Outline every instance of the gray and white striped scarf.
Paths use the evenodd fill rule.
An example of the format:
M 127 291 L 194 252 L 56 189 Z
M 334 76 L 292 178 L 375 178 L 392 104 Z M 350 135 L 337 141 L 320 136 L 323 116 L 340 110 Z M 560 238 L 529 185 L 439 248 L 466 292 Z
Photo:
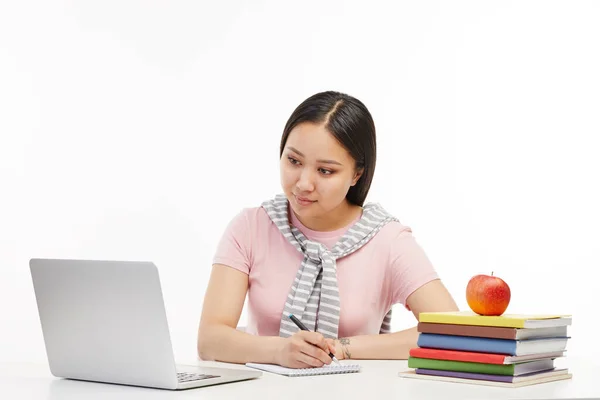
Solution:
M 338 332 L 340 309 L 340 303 L 336 270 L 336 260 L 346 256 L 361 248 L 382 228 L 390 221 L 397 221 L 396 217 L 390 216 L 380 205 L 373 203 L 369 203 L 364 206 L 362 217 L 352 226 L 345 233 L 338 241 L 330 251 L 323 244 L 309 240 L 295 227 L 290 225 L 288 217 L 288 201 L 284 194 L 278 194 L 274 199 L 263 202 L 262 206 L 282 233 L 296 249 L 303 254 L 304 258 L 298 270 L 285 304 L 280 325 L 280 336 L 289 337 L 299 330 L 295 324 L 289 319 L 289 315 L 293 314 L 305 324 L 308 329 L 319 332 L 327 338 L 338 338 Z M 391 308 L 385 316 L 379 333 L 390 333 L 391 313 Z

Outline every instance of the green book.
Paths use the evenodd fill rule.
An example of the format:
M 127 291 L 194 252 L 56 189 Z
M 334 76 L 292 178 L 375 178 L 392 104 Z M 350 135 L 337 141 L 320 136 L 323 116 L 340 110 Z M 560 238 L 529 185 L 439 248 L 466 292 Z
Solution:
M 499 375 L 516 376 L 528 373 L 550 370 L 554 368 L 554 360 L 550 358 L 513 364 L 507 364 L 505 365 L 445 360 L 430 359 L 413 357 L 408 357 L 408 368 L 415 368 L 452 371 Z

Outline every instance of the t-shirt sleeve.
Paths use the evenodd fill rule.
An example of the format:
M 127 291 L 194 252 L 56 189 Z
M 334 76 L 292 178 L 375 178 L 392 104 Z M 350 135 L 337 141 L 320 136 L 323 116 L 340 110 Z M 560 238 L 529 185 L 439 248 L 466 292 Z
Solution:
M 250 274 L 251 262 L 251 238 L 248 214 L 248 210 L 244 209 L 231 220 L 225 230 L 217 246 L 216 252 L 213 258 L 213 264 L 222 264 L 236 269 L 247 274 Z
M 429 258 L 413 236 L 412 231 L 409 227 L 403 227 L 391 244 L 390 258 L 391 262 L 391 284 L 392 304 L 402 304 L 407 308 L 406 301 L 409 296 L 416 290 L 425 284 L 431 281 L 440 278 L 437 273 Z

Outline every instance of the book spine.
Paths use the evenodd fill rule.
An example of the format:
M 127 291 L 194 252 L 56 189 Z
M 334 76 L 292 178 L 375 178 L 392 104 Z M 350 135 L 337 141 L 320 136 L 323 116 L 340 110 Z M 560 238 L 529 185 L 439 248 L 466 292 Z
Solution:
M 465 325 L 486 326 L 498 327 L 521 328 L 525 328 L 525 321 L 517 318 L 501 317 L 488 316 L 468 315 L 452 315 L 432 313 L 421 313 L 419 316 L 419 322 Z
M 417 374 L 438 376 L 459 378 L 480 380 L 510 383 L 514 381 L 514 376 L 499 375 L 489 374 L 475 373 L 452 371 L 448 371 L 425 369 L 420 369 L 420 368 L 415 371 Z
M 419 358 L 409 357 L 408 364 L 408 368 L 422 368 L 436 370 L 453 371 L 462 372 L 479 373 L 499 375 L 513 375 L 514 371 L 514 365 L 505 365 L 487 364 L 455 361 L 443 360 L 423 359 Z
M 507 356 L 499 354 L 480 353 L 463 351 L 447 350 L 427 348 L 420 347 L 411 349 L 409 353 L 410 356 L 421 358 L 456 361 L 473 362 L 503 365 Z
M 469 337 L 421 333 L 420 333 L 417 343 L 418 347 L 434 348 L 452 350 L 469 351 L 473 352 L 488 353 L 511 355 L 516 355 L 516 340 Z
M 482 337 L 505 339 L 516 339 L 517 332 L 517 328 L 495 327 L 462 325 L 450 324 L 426 323 L 419 322 L 417 328 L 418 332 L 427 333 L 432 333 L 450 335 Z

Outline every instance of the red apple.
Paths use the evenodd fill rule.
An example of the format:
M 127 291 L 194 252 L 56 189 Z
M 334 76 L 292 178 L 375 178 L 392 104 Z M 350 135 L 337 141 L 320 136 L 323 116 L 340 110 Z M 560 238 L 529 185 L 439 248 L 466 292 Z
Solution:
M 507 308 L 510 301 L 511 295 L 509 286 L 500 278 L 493 276 L 493 271 L 491 275 L 477 275 L 471 278 L 466 289 L 466 296 L 468 304 L 472 311 L 481 315 L 494 316 L 498 316 L 503 314 Z

